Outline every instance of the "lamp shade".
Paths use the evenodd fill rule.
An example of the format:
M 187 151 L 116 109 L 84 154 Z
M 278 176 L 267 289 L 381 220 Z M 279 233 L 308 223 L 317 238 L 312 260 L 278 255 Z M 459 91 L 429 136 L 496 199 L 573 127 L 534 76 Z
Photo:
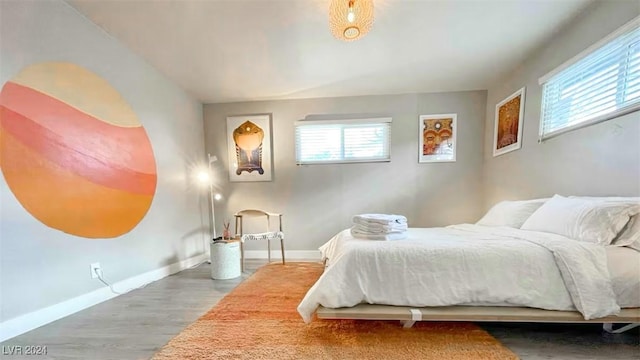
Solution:
M 374 11 L 373 0 L 331 0 L 329 8 L 329 26 L 333 36 L 341 40 L 348 41 L 356 40 L 367 34 L 370 30 L 373 23 L 374 15 Z

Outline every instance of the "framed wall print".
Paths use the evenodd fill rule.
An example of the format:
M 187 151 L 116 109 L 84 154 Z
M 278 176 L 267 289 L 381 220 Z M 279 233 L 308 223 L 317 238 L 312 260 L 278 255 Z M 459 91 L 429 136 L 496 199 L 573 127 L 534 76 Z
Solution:
M 420 131 L 419 138 L 419 163 L 438 162 L 456 162 L 456 144 L 457 122 L 457 114 L 436 114 L 434 115 L 421 115 L 419 118 L 419 127 Z
M 501 155 L 521 148 L 524 108 L 525 92 L 525 88 L 523 87 L 496 105 L 495 118 L 494 136 L 493 157 Z
M 234 116 L 227 117 L 227 138 L 229 161 L 229 171 L 230 181 L 240 182 L 241 181 L 272 181 L 272 133 L 271 114 L 260 114 L 258 115 Z

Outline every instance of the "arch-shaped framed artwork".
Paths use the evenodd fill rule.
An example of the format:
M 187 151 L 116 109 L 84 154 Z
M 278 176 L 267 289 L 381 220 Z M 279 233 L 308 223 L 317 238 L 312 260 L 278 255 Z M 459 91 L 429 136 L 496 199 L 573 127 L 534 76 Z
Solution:
M 271 114 L 258 114 L 256 115 L 244 115 L 227 117 L 227 140 L 229 160 L 229 173 L 230 181 L 234 182 L 247 181 L 251 182 L 260 181 L 272 181 L 272 147 Z

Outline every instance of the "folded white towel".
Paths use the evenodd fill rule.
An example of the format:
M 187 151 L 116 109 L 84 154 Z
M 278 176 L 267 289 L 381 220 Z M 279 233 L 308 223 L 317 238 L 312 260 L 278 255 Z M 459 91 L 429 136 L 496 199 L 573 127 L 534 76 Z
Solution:
M 385 241 L 394 240 L 402 240 L 407 238 L 408 234 L 406 231 L 398 233 L 380 234 L 374 234 L 362 233 L 352 227 L 351 233 L 354 238 L 364 239 L 371 240 L 381 240 Z
M 389 225 L 396 224 L 406 224 L 407 220 L 405 216 L 390 214 L 361 214 L 359 215 L 355 215 L 352 220 L 354 223 L 359 224 L 365 225 L 372 224 Z
M 364 225 L 360 224 L 356 224 L 352 227 L 360 232 L 365 233 L 375 234 L 398 233 L 408 230 L 408 225 L 406 224 L 383 225 L 377 224 L 372 224 Z

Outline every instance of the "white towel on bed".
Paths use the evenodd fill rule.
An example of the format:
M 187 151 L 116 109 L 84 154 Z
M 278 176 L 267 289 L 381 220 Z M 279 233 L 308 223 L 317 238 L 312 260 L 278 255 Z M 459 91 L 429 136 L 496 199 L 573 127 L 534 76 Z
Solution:
M 364 225 L 356 223 L 353 228 L 361 232 L 365 233 L 376 234 L 380 234 L 397 233 L 404 232 L 408 230 L 408 225 L 406 224 L 382 225 L 378 224 L 374 224 Z
M 397 224 L 407 224 L 407 220 L 405 216 L 390 214 L 362 214 L 358 215 L 355 215 L 352 220 L 354 224 L 368 225 L 373 224 L 377 224 L 385 226 L 389 226 Z
M 354 238 L 364 239 L 371 240 L 381 240 L 385 241 L 392 240 L 400 240 L 407 239 L 408 235 L 407 231 L 398 232 L 390 233 L 381 233 L 375 234 L 359 230 L 355 226 L 351 229 L 351 233 Z

